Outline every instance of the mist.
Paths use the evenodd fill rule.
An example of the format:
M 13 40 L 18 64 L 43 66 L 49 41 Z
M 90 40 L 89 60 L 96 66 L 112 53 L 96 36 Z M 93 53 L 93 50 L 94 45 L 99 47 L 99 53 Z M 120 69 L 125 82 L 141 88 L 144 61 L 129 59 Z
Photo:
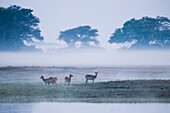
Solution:
M 122 50 L 123 51 L 111 50 L 82 50 L 76 49 L 78 50 L 67 50 L 52 52 L 0 52 L 0 66 L 50 66 L 105 66 L 126 65 L 170 65 L 170 59 L 169 61 L 170 55 L 170 50 L 132 50 L 128 51 Z

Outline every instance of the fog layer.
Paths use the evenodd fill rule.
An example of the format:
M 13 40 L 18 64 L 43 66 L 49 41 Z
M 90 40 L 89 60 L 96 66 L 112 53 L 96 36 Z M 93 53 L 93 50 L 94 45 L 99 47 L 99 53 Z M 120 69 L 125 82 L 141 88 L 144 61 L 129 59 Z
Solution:
M 32 52 L 1 52 L 0 55 L 0 66 L 105 66 L 124 65 L 170 65 L 170 50 L 150 50 L 130 51 L 122 51 L 106 50 L 108 51 L 102 50 L 63 50 L 65 51 L 47 52 L 36 52 L 38 53 Z

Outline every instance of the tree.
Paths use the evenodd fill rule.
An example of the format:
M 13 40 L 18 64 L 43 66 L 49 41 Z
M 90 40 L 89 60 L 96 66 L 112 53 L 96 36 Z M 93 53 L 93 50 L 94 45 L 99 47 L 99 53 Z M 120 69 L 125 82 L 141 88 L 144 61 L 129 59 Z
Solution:
M 93 29 L 89 26 L 79 26 L 79 27 L 71 29 L 65 31 L 61 31 L 59 36 L 59 40 L 62 40 L 66 42 L 69 48 L 93 48 L 98 47 L 99 41 L 95 38 L 99 35 L 97 34 L 98 30 L 97 29 Z
M 32 14 L 33 10 L 29 9 L 22 8 L 19 6 L 14 5 L 7 8 L 0 7 L 0 51 L 11 51 L 30 50 L 35 50 L 35 48 L 32 44 L 34 39 L 38 40 L 42 40 L 44 39 L 40 34 L 41 31 L 40 30 L 38 27 L 38 23 L 40 22 L 38 18 Z M 31 46 L 28 46 L 29 45 Z
M 169 48 L 170 46 L 170 21 L 168 18 L 164 17 L 159 17 L 159 16 L 155 18 L 146 17 L 142 17 L 144 18 L 138 20 L 134 19 L 134 18 L 124 23 L 123 28 L 120 28 L 115 31 L 110 38 L 109 43 L 122 43 L 135 41 L 137 42 L 130 47 L 134 49 L 139 48 Z

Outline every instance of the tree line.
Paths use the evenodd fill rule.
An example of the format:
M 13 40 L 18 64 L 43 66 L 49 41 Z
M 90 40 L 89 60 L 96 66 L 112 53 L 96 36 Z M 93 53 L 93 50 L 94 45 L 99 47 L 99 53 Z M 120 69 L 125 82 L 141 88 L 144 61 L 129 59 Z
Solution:
M 24 8 L 20 8 L 22 7 L 15 5 L 13 5 L 7 8 L 0 7 L 0 51 L 39 51 L 39 50 L 35 48 L 34 41 L 35 40 L 41 41 L 45 39 L 42 35 L 41 37 L 41 31 L 38 25 L 40 22 L 39 18 L 34 15 L 33 14 L 33 10 Z M 159 16 L 155 18 L 148 17 L 144 17 L 140 19 L 136 19 L 134 18 L 124 23 L 122 28 L 119 28 L 115 30 L 109 38 L 108 43 L 112 44 L 113 43 L 122 43 L 135 41 L 135 42 L 130 48 L 130 49 L 149 48 L 170 48 L 170 20 L 166 17 L 161 17 Z M 87 25 L 85 26 L 79 26 L 75 28 L 69 29 L 64 31 L 60 31 L 60 35 L 59 35 L 58 39 L 66 42 L 68 46 L 68 48 L 100 48 L 100 45 L 98 39 L 97 39 L 99 35 L 98 33 L 98 29 L 93 29 L 91 26 Z

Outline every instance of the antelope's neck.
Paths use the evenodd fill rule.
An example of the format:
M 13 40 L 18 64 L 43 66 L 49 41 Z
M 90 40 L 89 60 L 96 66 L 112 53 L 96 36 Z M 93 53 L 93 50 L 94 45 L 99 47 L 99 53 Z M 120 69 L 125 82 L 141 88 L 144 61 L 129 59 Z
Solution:
M 45 80 L 43 76 L 42 80 L 44 81 Z

